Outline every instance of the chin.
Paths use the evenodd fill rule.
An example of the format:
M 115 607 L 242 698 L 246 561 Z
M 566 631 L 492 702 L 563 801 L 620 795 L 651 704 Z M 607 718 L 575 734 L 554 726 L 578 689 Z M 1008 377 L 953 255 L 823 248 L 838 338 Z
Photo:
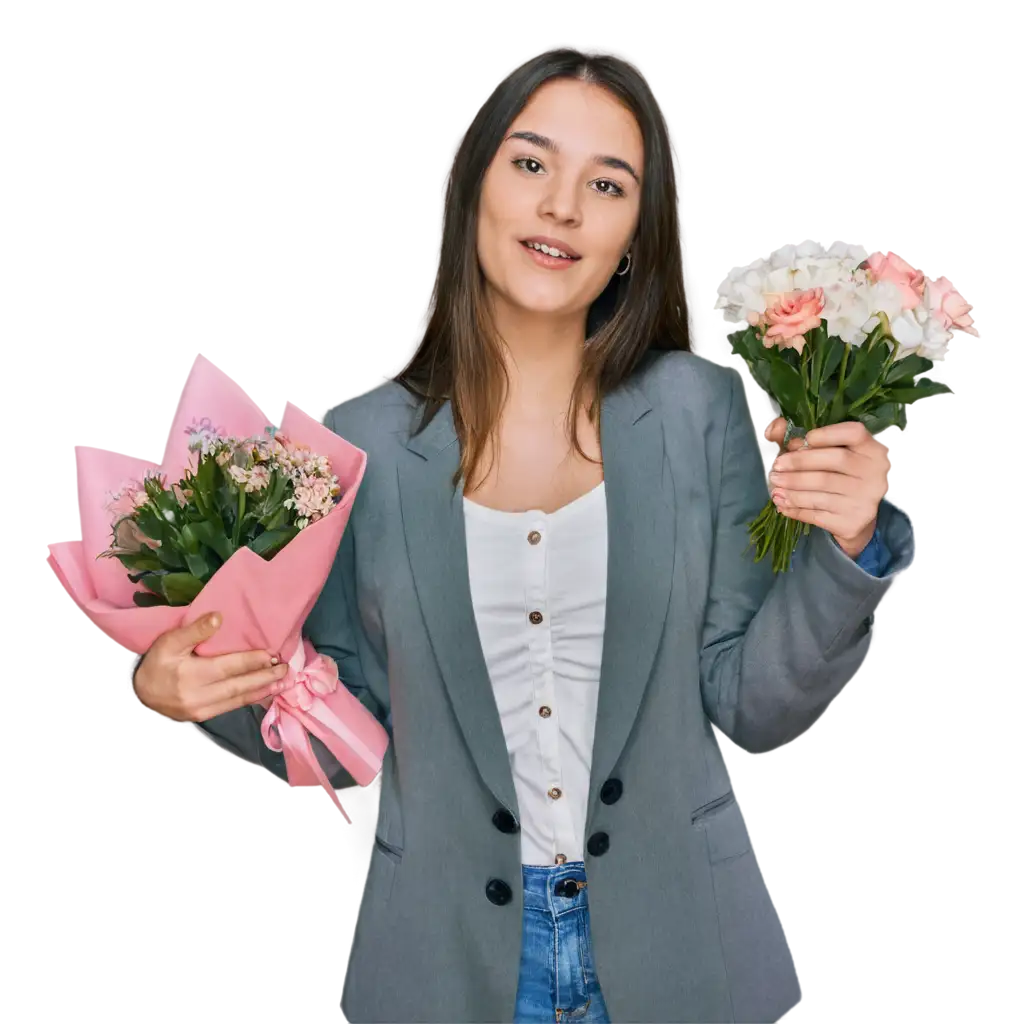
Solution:
M 574 295 L 556 282 L 552 282 L 547 286 L 540 286 L 536 280 L 513 288 L 509 297 L 513 304 L 527 311 L 539 313 L 552 313 L 569 312 L 574 305 L 573 301 Z

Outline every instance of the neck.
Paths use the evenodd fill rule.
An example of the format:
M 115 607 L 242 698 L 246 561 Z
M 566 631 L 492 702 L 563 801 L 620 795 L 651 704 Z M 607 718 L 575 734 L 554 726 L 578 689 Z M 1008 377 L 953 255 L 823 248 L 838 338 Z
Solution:
M 550 414 L 552 409 L 565 410 L 581 367 L 585 336 L 585 313 L 562 317 L 506 308 L 494 319 L 504 348 L 509 381 L 508 409 L 527 414 Z

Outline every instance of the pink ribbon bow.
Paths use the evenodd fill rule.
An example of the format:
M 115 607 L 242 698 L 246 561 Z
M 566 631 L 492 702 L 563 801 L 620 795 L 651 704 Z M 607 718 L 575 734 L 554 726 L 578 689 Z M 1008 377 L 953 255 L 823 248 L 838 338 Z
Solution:
M 316 735 L 341 765 L 374 766 L 366 778 L 371 778 L 379 770 L 380 754 L 374 748 L 365 724 L 366 711 L 349 691 L 340 689 L 338 669 L 333 659 L 316 651 L 308 639 L 303 638 L 289 662 L 289 672 L 285 678 L 291 685 L 276 695 L 261 723 L 261 734 L 269 749 L 285 754 L 288 780 L 291 785 L 311 785 L 318 780 L 350 824 L 351 820 L 340 803 L 309 742 L 308 733 Z M 362 786 L 362 766 L 349 771 Z M 359 719 L 352 719 L 352 708 L 358 708 Z

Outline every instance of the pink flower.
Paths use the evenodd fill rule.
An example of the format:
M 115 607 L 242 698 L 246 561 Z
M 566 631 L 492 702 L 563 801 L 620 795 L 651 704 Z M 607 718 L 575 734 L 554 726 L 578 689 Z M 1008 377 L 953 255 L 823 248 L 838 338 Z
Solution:
M 804 333 L 821 325 L 820 315 L 824 307 L 824 292 L 822 286 L 798 292 L 768 293 L 765 297 L 767 305 L 765 312 L 758 317 L 755 326 L 769 325 L 763 340 L 764 347 L 794 348 L 801 355 L 806 341 Z
M 885 257 L 879 252 L 875 252 L 865 261 L 870 272 L 876 281 L 889 281 L 897 285 L 901 293 L 904 310 L 916 308 L 924 296 L 925 282 L 924 274 L 890 251 Z
M 120 491 L 113 495 L 105 507 L 112 515 L 114 521 L 125 516 L 131 516 L 135 511 L 149 500 L 142 484 L 137 481 L 132 481 L 124 486 Z
M 305 484 L 296 487 L 296 497 L 300 514 L 310 516 L 316 513 L 325 514 L 332 506 L 331 487 L 329 482 L 320 478 L 307 479 Z
M 928 280 L 927 297 L 929 311 L 934 318 L 940 321 L 945 329 L 955 328 L 978 337 L 980 333 L 972 325 L 974 320 L 968 313 L 973 307 L 964 300 L 948 279 L 943 276 L 936 281 Z
M 269 483 L 270 477 L 270 473 L 268 469 L 265 465 L 260 464 L 253 467 L 249 474 L 249 478 L 245 486 L 246 492 L 251 492 L 264 489 Z

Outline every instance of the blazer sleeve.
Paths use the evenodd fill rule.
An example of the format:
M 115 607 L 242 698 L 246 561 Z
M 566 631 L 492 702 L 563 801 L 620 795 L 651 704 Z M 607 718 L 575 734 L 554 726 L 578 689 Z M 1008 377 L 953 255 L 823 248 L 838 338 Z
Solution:
M 372 693 L 365 679 L 358 651 L 356 616 L 354 532 L 350 522 L 344 532 L 332 567 L 324 587 L 304 625 L 303 631 L 317 651 L 333 658 L 338 666 L 340 680 L 375 717 L 390 730 L 390 714 L 385 721 L 384 710 Z M 267 710 L 256 702 L 195 724 L 219 745 L 237 756 L 266 768 L 282 780 L 287 781 L 285 755 L 269 750 L 259 730 Z M 346 789 L 358 784 L 316 736 L 309 734 L 309 743 L 322 768 L 335 789 Z M 337 433 L 332 412 L 328 412 L 323 423 Z
M 911 564 L 914 554 L 913 529 L 906 514 L 884 498 L 878 510 L 878 533 L 890 557 L 884 577 L 871 574 L 843 551 L 828 531 L 813 525 L 809 535 L 801 537 L 788 572 L 773 575 L 769 556 L 755 564 L 747 528 L 769 498 L 765 469 L 739 371 L 728 366 L 729 408 L 722 444 L 708 600 L 702 634 L 700 660 L 700 689 L 705 713 L 720 730 L 748 752 L 766 752 L 787 743 L 809 728 L 859 668 L 869 648 L 875 609 L 897 575 Z

